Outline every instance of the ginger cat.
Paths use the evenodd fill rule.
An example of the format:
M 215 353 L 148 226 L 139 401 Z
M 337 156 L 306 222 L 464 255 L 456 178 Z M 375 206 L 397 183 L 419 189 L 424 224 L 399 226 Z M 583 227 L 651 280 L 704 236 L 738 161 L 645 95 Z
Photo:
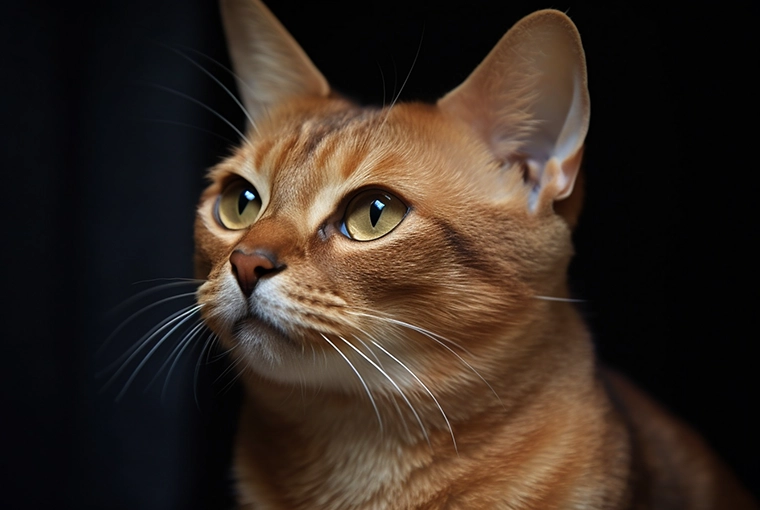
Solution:
M 695 434 L 665 413 L 621 377 L 598 366 L 587 329 L 569 299 L 565 275 L 572 254 L 571 235 L 580 207 L 579 168 L 590 117 L 584 55 L 577 29 L 566 15 L 552 9 L 535 13 L 516 23 L 464 83 L 434 104 L 398 104 L 380 109 L 360 107 L 338 96 L 289 34 L 259 0 L 222 0 L 223 19 L 249 122 L 248 136 L 234 154 L 211 171 L 211 183 L 200 200 L 196 224 L 197 273 L 206 280 L 197 293 L 204 320 L 229 350 L 241 374 L 246 394 L 238 432 L 235 467 L 241 509 L 756 509 L 756 505 Z

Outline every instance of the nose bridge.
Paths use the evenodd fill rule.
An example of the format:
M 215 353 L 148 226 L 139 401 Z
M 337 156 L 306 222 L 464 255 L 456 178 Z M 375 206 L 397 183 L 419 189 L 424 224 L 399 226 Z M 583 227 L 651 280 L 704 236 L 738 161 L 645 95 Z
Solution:
M 313 207 L 317 192 L 324 187 L 324 175 L 315 165 L 313 152 L 320 138 L 315 141 L 312 133 L 302 127 L 300 134 L 290 151 L 285 151 L 283 157 L 274 164 L 274 168 L 269 176 L 270 186 L 270 198 L 263 215 L 250 228 L 233 249 L 249 253 L 256 251 L 272 255 L 278 262 L 287 263 L 287 259 L 302 252 L 310 231 L 314 226 L 309 214 Z
M 301 251 L 301 241 L 298 228 L 290 219 L 277 215 L 271 215 L 263 218 L 256 222 L 237 244 L 232 251 L 241 251 L 245 253 L 264 253 L 279 262 L 286 263 L 288 259 Z

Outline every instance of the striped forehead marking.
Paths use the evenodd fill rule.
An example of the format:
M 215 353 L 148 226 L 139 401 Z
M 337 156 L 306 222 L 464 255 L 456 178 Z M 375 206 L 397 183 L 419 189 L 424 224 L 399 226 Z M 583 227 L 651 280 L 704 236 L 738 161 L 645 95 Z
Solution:
M 335 115 L 314 119 L 309 119 L 299 124 L 293 124 L 289 131 L 280 131 L 279 136 L 270 136 L 260 142 L 252 159 L 257 172 L 263 174 L 270 183 L 271 202 L 267 208 L 267 215 L 281 214 L 293 218 L 300 218 L 307 223 L 303 227 L 312 229 L 332 213 L 344 194 L 360 184 L 362 179 L 368 174 L 365 162 L 371 152 L 372 129 L 379 125 L 373 121 L 377 116 L 373 111 L 354 109 Z M 360 167 L 365 170 L 357 172 Z

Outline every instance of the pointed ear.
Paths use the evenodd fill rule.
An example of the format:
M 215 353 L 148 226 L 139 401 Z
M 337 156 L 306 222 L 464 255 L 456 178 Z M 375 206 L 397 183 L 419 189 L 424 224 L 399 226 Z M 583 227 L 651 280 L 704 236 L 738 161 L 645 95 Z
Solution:
M 497 159 L 505 164 L 522 163 L 526 169 L 526 177 L 533 186 L 530 205 L 534 210 L 542 200 L 560 200 L 571 195 L 579 169 L 583 146 L 589 123 L 589 103 L 585 59 L 578 31 L 570 19 L 560 11 L 544 10 L 532 14 L 518 22 L 499 42 L 486 58 L 463 83 L 440 100 L 437 105 L 445 112 L 469 123 L 487 143 Z
M 294 97 L 307 96 L 326 97 L 330 91 L 328 83 L 294 39 L 267 8 L 258 0 L 221 0 L 221 10 L 231 58 L 237 76 L 242 83 L 238 83 L 243 102 L 254 123 L 266 116 L 269 109 Z

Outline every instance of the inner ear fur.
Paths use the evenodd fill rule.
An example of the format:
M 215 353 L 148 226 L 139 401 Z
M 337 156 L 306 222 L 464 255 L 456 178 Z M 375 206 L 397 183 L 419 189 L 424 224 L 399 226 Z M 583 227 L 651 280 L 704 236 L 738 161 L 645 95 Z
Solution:
M 532 187 L 530 207 L 535 210 L 551 203 L 571 197 L 580 167 L 584 141 L 588 128 L 590 110 L 585 59 L 579 34 L 573 22 L 562 12 L 554 10 L 542 10 L 525 17 L 507 32 L 483 61 L 462 84 L 438 101 L 438 107 L 444 112 L 469 124 L 485 142 L 498 160 L 509 166 L 519 163 L 526 169 L 526 179 Z

